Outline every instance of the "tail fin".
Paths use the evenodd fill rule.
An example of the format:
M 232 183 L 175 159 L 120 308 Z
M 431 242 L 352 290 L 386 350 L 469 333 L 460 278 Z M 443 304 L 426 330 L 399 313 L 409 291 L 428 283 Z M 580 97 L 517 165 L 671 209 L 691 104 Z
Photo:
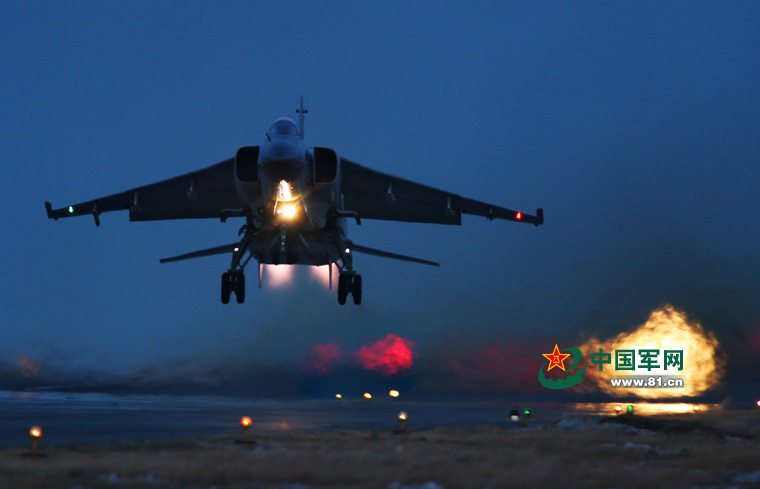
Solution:
M 304 124 L 305 114 L 309 111 L 304 109 L 303 96 L 301 94 L 300 101 L 300 108 L 295 111 L 299 114 L 299 127 L 300 135 L 301 139 L 304 139 Z

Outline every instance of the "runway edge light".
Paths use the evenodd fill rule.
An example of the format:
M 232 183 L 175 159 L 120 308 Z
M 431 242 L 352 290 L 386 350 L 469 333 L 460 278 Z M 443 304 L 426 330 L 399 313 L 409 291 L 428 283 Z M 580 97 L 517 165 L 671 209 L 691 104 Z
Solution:
M 42 431 L 41 427 L 37 426 L 33 426 L 30 430 L 29 435 L 32 439 L 32 451 L 35 452 L 38 450 L 38 441 L 42 436 Z
M 407 433 L 406 426 L 407 414 L 402 411 L 398 414 L 398 418 L 400 422 L 401 426 L 401 428 L 398 434 L 405 434 Z
M 248 430 L 252 424 L 252 421 L 250 417 L 245 416 L 241 418 L 240 423 L 243 429 L 243 436 L 242 441 L 244 442 L 248 442 Z

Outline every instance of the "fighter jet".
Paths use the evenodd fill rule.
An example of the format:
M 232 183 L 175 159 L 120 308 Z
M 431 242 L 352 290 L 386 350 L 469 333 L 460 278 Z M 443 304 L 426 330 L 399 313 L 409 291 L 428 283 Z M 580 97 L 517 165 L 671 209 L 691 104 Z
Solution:
M 231 266 L 221 277 L 221 301 L 226 305 L 234 292 L 238 304 L 245 301 L 245 268 L 252 259 L 258 263 L 259 288 L 262 283 L 263 264 L 329 265 L 331 287 L 333 264 L 339 269 L 338 303 L 344 305 L 349 294 L 356 305 L 362 302 L 362 278 L 353 267 L 353 253 L 360 253 L 435 266 L 435 262 L 374 249 L 354 243 L 347 236 L 346 220 L 355 220 L 357 225 L 368 219 L 460 225 L 462 213 L 537 225 L 544 224 L 543 210 L 539 209 L 532 215 L 467 198 L 364 167 L 339 155 L 335 150 L 323 147 L 307 147 L 304 141 L 304 110 L 302 96 L 297 119 L 282 116 L 273 122 L 261 145 L 238 148 L 235 156 L 207 168 L 116 194 L 57 209 L 45 201 L 47 216 L 53 220 L 91 214 L 99 227 L 101 213 L 122 210 L 128 211 L 130 221 L 213 218 L 225 222 L 232 217 L 245 219 L 234 243 L 159 260 L 163 263 L 220 254 L 231 254 Z

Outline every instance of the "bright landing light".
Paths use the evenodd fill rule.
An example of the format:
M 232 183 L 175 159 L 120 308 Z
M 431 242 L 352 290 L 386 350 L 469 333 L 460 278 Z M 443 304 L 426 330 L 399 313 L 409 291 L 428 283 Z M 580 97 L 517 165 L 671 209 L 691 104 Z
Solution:
M 294 205 L 285 205 L 283 209 L 283 214 L 286 218 L 290 218 L 294 217 L 296 213 L 296 209 Z
M 283 201 L 288 201 L 292 200 L 292 197 L 290 188 L 290 184 L 285 180 L 281 180 L 281 181 L 278 187 L 278 200 Z

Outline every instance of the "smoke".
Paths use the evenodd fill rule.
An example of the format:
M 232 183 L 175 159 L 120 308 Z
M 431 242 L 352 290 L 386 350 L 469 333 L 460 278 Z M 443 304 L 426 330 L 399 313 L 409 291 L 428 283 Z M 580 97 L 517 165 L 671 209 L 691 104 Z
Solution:
M 387 375 L 391 375 L 407 371 L 412 368 L 414 355 L 412 350 L 415 343 L 409 340 L 398 337 L 389 333 L 386 337 L 370 345 L 361 347 L 354 355 L 360 365 L 365 369 L 379 372 Z
M 311 356 L 302 367 L 304 371 L 324 375 L 328 374 L 333 364 L 339 362 L 343 358 L 337 343 L 332 343 L 326 344 L 316 343 L 312 348 Z

